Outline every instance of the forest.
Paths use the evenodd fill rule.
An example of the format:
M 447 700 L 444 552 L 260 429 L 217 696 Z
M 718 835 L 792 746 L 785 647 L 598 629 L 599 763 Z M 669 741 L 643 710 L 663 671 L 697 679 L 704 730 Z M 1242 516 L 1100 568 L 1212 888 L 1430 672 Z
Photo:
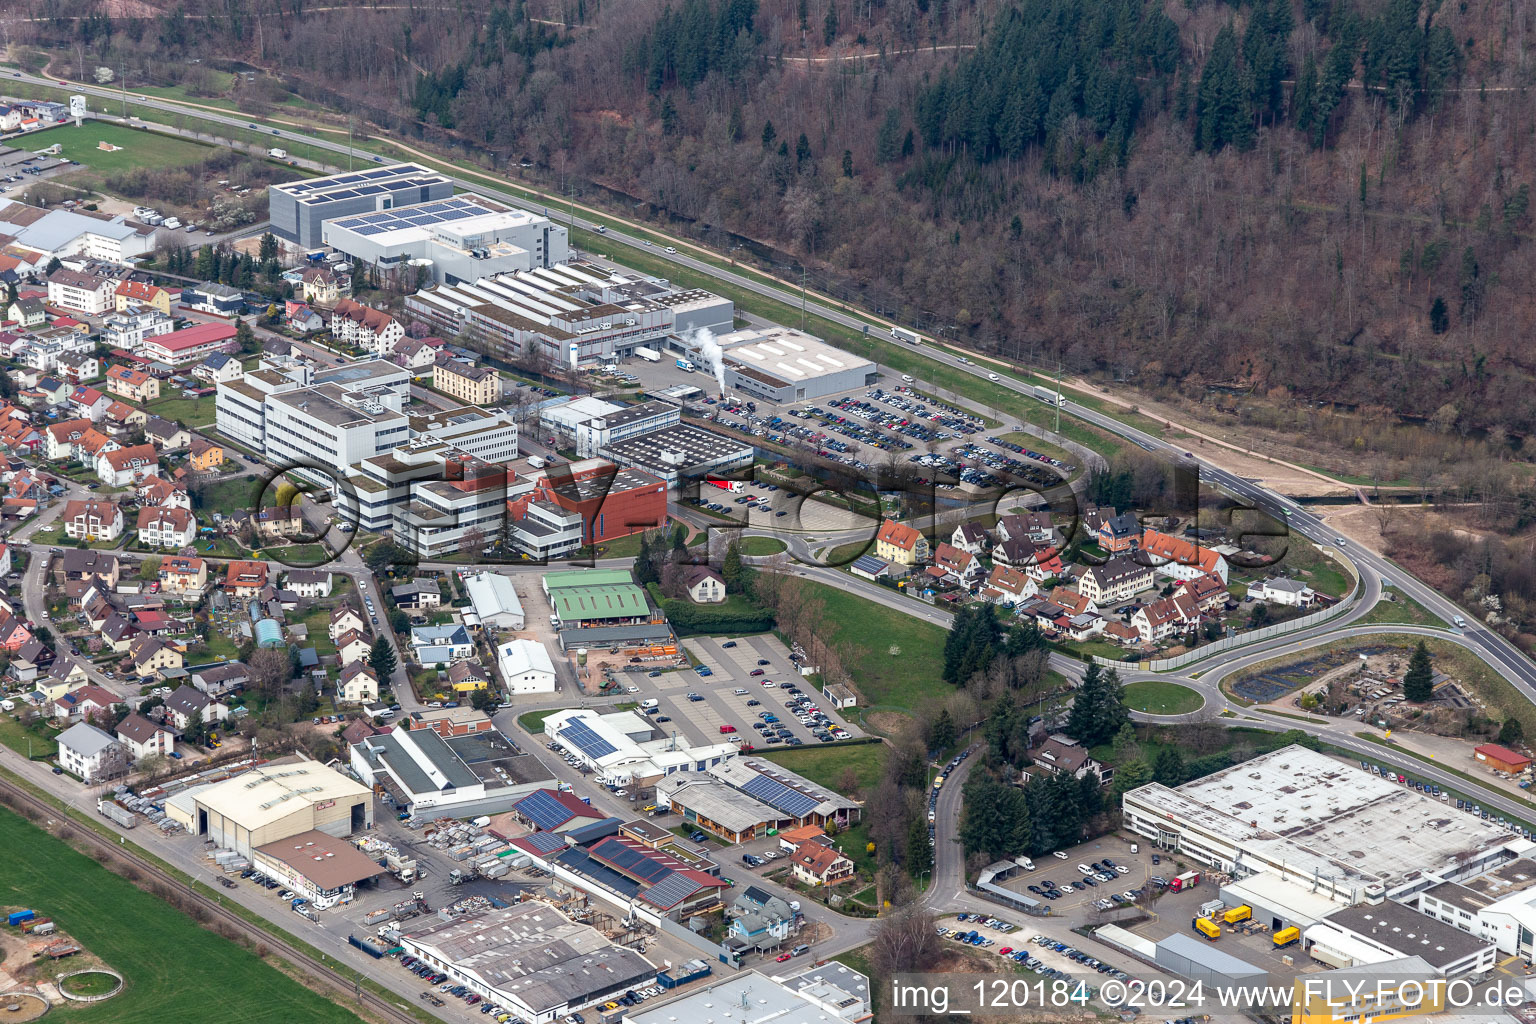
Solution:
M 1527 92 L 1532 5 L 1430 0 L 453 0 L 372 7 L 344 3 L 311 10 L 293 0 L 222 0 L 114 20 L 103 0 L 33 0 L 34 21 L 19 22 L 11 39 L 73 63 L 127 66 L 130 80 L 156 81 L 189 60 L 228 59 L 279 71 L 300 95 L 323 97 L 390 131 L 457 140 L 503 168 L 529 160 L 533 177 L 592 196 L 599 187 L 648 203 L 723 246 L 729 232 L 756 241 L 870 304 L 982 351 L 1198 399 L 1218 387 L 1262 395 L 1272 402 L 1336 403 L 1482 438 L 1490 429 L 1515 454 L 1535 422 L 1532 349 L 1523 336 L 1534 310 L 1525 258 L 1536 111 Z

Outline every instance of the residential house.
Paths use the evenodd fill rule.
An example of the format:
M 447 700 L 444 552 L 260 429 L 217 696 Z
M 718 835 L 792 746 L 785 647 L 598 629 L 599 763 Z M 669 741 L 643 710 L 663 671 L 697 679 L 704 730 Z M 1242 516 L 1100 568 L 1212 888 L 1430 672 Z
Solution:
M 144 428 L 146 439 L 160 450 L 166 452 L 177 451 L 188 447 L 191 442 L 191 433 L 178 422 L 153 415 L 147 421 Z
M 120 313 L 132 306 L 143 306 L 151 308 L 166 316 L 171 315 L 172 299 L 170 291 L 150 283 L 135 281 L 124 281 L 116 287 L 114 294 L 114 308 Z
M 7 317 L 14 325 L 24 328 L 33 328 L 43 325 L 46 321 L 46 309 L 43 300 L 37 296 L 17 297 L 7 309 Z
M 121 536 L 124 528 L 124 519 L 121 507 L 112 502 L 99 500 L 72 500 L 67 503 L 61 517 L 67 536 L 73 540 L 112 541 Z
M 1131 558 L 1122 555 L 1113 557 L 1103 564 L 1090 567 L 1078 581 L 1077 590 L 1100 608 L 1120 603 L 1140 592 L 1151 587 L 1153 583 L 1153 573 L 1150 566 L 1143 565 Z
M 335 303 L 331 320 L 331 332 L 337 340 L 382 357 L 392 354 L 395 345 L 405 337 L 404 328 L 395 318 L 386 313 L 363 305 L 349 298 L 341 298 Z
M 249 672 L 245 665 L 239 662 L 227 662 L 223 664 L 193 669 L 190 675 L 192 686 L 211 697 L 218 697 L 241 688 L 250 681 Z
M 304 270 L 301 276 L 301 292 L 305 303 L 312 303 L 318 306 L 329 309 L 337 305 L 341 297 L 339 279 L 338 275 L 328 267 L 311 267 Z
M 148 421 L 148 413 L 142 409 L 119 400 L 114 400 L 107 407 L 100 422 L 108 435 L 115 438 L 125 435 L 135 427 L 142 428 Z
M 244 367 L 238 358 L 228 353 L 218 352 L 208 356 L 190 370 L 191 376 L 216 384 L 229 382 L 240 379 L 244 376 Z
M 243 310 L 245 305 L 243 293 L 239 289 L 214 282 L 207 282 L 198 285 L 184 288 L 180 297 L 181 307 L 228 317 L 238 316 Z
M 885 518 L 877 534 L 875 555 L 882 560 L 910 566 L 929 558 L 929 542 L 919 530 Z
M 379 700 L 379 685 L 377 677 L 365 660 L 357 660 L 347 665 L 338 676 L 336 696 L 338 702 L 360 704 L 373 702 Z
M 447 674 L 449 685 L 458 694 L 466 695 L 474 691 L 491 688 L 492 681 L 486 671 L 480 666 L 467 661 L 460 661 L 450 667 Z M 508 646 L 534 642 L 514 640 L 502 646 L 504 650 Z M 510 680 L 508 692 L 519 692 Z M 553 692 L 553 678 L 548 689 L 540 692 Z M 551 678 L 553 673 L 551 665 Z
M 977 557 L 948 543 L 941 542 L 934 551 L 934 568 L 939 570 L 958 586 L 967 587 L 985 571 Z
M 461 624 L 453 623 L 440 626 L 412 627 L 410 642 L 417 660 L 425 667 L 448 665 L 458 660 L 470 657 L 474 652 L 474 645 L 465 627 Z
M 1032 598 L 1038 593 L 1038 584 L 1025 573 L 1010 567 L 998 565 L 993 567 L 983 588 L 981 596 L 988 601 L 1007 607 L 1015 607 Z
M 295 504 L 265 507 L 251 516 L 251 522 L 258 536 L 269 540 L 286 538 L 302 534 L 306 529 L 300 504 Z
M 130 646 L 129 653 L 135 671 L 141 676 L 161 676 L 166 669 L 178 669 L 184 666 L 184 656 L 177 648 L 168 644 L 155 636 L 141 634 Z
M 424 610 L 441 606 L 442 597 L 438 581 L 429 577 L 415 579 L 391 587 L 390 594 L 398 607 L 408 610 Z
M 980 555 L 984 553 L 991 539 L 989 532 L 983 527 L 975 523 L 962 523 L 956 527 L 951 536 L 950 544 L 955 548 L 973 555 Z
M 234 560 L 228 563 L 223 587 L 231 596 L 243 598 L 257 596 L 268 584 L 268 567 L 265 561 L 245 560 Z
M 1140 541 L 1143 558 L 1154 566 L 1158 574 L 1178 580 L 1190 579 L 1207 574 L 1217 576 L 1225 586 L 1228 579 L 1228 564 L 1225 558 L 1215 551 L 1190 541 L 1148 529 L 1143 532 Z
M 330 639 L 335 642 L 344 634 L 350 632 L 357 632 L 362 633 L 367 631 L 367 622 L 358 610 L 350 604 L 342 604 L 331 610 L 329 621 L 328 634 Z
M 290 569 L 284 575 L 284 587 L 300 597 L 313 599 L 326 597 L 332 592 L 333 578 L 331 571 L 318 569 Z
M 122 699 L 98 685 L 89 683 L 61 695 L 52 701 L 51 717 L 70 722 L 89 720 L 99 715 L 110 715 L 114 707 L 123 703 Z
M 423 339 L 407 338 L 397 344 L 390 358 L 397 364 L 409 370 L 426 369 L 435 366 L 437 355 L 443 345 L 442 339 L 430 338 Z
M 434 368 L 433 387 L 468 405 L 483 406 L 499 401 L 501 394 L 501 380 L 499 372 L 491 366 L 473 364 L 462 360 L 450 359 L 436 362 Z
M 1004 515 L 998 520 L 997 533 L 1001 541 L 1015 540 L 1027 541 L 1037 546 L 1044 545 L 1056 546 L 1058 540 L 1050 512 L 1046 511 Z
M 48 304 L 98 317 L 112 308 L 117 282 L 109 277 L 61 268 L 47 276 L 48 294 Z
M 357 630 L 350 630 L 338 636 L 335 642 L 340 666 L 348 666 L 357 662 L 366 661 L 371 653 L 371 644 L 363 633 Z
M 199 437 L 191 440 L 189 464 L 195 472 L 212 472 L 223 466 L 227 456 L 221 444 Z
M 1141 607 L 1131 618 L 1131 625 L 1136 628 L 1140 641 L 1145 644 L 1156 643 L 1184 633 L 1198 623 L 1200 615 L 1198 603 L 1189 594 L 1177 594 L 1170 598 L 1160 598 Z
M 157 475 L 142 478 L 135 489 L 141 506 L 158 506 L 180 508 L 191 511 L 191 500 L 185 487 Z
M 65 381 L 78 384 L 95 379 L 100 373 L 100 363 L 94 354 L 87 352 L 71 352 L 58 356 L 54 369 Z
M 15 653 L 34 639 L 32 632 L 20 617 L 0 605 L 0 635 L 0 650 Z
M 175 322 L 171 317 L 149 307 L 132 307 L 123 311 L 109 314 L 102 319 L 102 340 L 112 348 L 130 352 L 137 352 L 149 339 L 170 333 L 175 330 Z
M 110 487 L 124 487 L 158 471 L 158 453 L 152 444 L 145 443 L 128 447 L 102 451 L 97 457 L 95 463 L 96 474 L 103 484 Z
M 109 436 L 94 428 L 87 429 L 76 443 L 74 452 L 72 457 L 86 466 L 95 467 L 99 459 L 105 454 L 121 450 L 124 446 Z
M 822 841 L 810 840 L 800 844 L 790 856 L 790 864 L 793 877 L 803 884 L 815 886 L 827 886 L 836 885 L 852 879 L 854 872 L 853 862 L 833 846 Z
M 682 568 L 682 584 L 690 600 L 696 604 L 724 602 L 727 595 L 725 582 L 721 574 L 707 565 L 689 565 Z
M 146 507 L 139 510 L 137 522 L 138 541 L 145 546 L 178 550 L 192 544 L 197 534 L 197 523 L 193 513 L 186 509 L 166 507 Z
M 96 388 L 78 384 L 71 392 L 67 402 L 70 413 L 88 419 L 94 424 L 101 420 L 112 400 Z
M 1176 585 L 1177 589 L 1188 594 L 1196 600 L 1202 612 L 1211 612 L 1223 606 L 1229 597 L 1227 587 L 1220 578 L 1212 574 L 1204 574 L 1183 580 Z
M 1134 514 L 1126 513 L 1106 519 L 1101 523 L 1097 535 L 1098 546 L 1107 553 L 1112 555 L 1125 553 L 1135 549 L 1142 532 L 1140 523 Z
M 301 334 L 315 333 L 324 329 L 326 323 L 320 313 L 304 302 L 298 302 L 290 299 L 285 302 L 284 316 L 286 326 L 291 330 Z
M 1076 740 L 1061 734 L 1053 734 L 1030 753 L 1032 764 L 1023 770 L 1021 781 L 1026 782 L 1038 776 L 1049 776 L 1064 774 L 1076 779 L 1082 779 L 1091 773 L 1097 776 L 1101 785 L 1108 785 L 1113 779 L 1113 768 L 1095 759 L 1086 747 Z
M 125 774 L 129 765 L 127 751 L 113 736 L 88 723 L 81 722 L 72 726 L 57 737 L 58 763 L 66 771 L 91 784 Z
M 1133 646 L 1140 643 L 1140 632 L 1133 626 L 1117 621 L 1112 621 L 1107 623 L 1101 634 L 1126 646 Z
M 200 715 L 203 723 L 209 725 L 222 721 L 229 716 L 229 707 L 190 685 L 182 684 L 165 699 L 165 707 L 176 730 L 183 732 L 187 730 L 195 717 Z
M 1317 595 L 1313 589 L 1297 580 L 1281 577 L 1273 577 L 1262 580 L 1255 586 L 1249 588 L 1249 595 L 1263 601 L 1283 606 L 1304 608 L 1316 601 Z
M 749 885 L 726 910 L 728 920 L 726 942 L 732 946 L 761 952 L 779 948 L 796 933 L 801 919 L 787 901 L 756 886 Z
M 1098 609 L 1094 602 L 1080 592 L 1067 587 L 1059 586 L 1053 588 L 1047 596 L 1048 600 L 1060 606 L 1072 615 L 1079 615 L 1091 613 L 1097 613 Z
M 114 590 L 119 581 L 121 568 L 118 558 L 111 553 L 87 549 L 67 549 L 53 562 L 53 573 L 67 582 L 100 579 L 108 591 Z
M 128 715 L 116 726 L 116 738 L 127 750 L 132 760 L 136 762 L 153 757 L 169 755 L 174 748 L 174 736 L 171 731 L 135 712 Z

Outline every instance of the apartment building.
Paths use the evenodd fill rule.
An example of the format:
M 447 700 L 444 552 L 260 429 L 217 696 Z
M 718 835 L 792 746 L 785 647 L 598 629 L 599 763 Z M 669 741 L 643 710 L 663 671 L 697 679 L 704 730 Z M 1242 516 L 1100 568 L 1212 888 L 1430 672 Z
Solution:
M 448 359 L 434 364 L 433 387 L 469 405 L 488 405 L 500 400 L 501 380 L 499 372 L 490 366 L 476 365 L 462 360 Z

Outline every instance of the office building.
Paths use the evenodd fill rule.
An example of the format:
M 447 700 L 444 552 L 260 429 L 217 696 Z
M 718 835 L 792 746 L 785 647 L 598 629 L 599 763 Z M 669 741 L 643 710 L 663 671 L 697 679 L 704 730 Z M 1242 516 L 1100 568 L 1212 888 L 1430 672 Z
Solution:
M 307 248 L 323 244 L 323 222 L 352 215 L 378 212 L 452 198 L 453 183 L 444 175 L 413 163 L 399 163 L 269 186 L 269 215 L 273 234 Z

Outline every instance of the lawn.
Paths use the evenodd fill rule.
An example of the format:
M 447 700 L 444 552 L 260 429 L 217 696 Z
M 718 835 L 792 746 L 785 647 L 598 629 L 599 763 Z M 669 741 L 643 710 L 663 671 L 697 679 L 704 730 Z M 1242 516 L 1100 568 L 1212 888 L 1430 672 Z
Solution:
M 866 793 L 872 791 L 880 777 L 885 755 L 885 746 L 880 743 L 851 743 L 831 746 L 811 746 L 782 750 L 758 751 L 757 755 L 781 765 L 824 787 L 842 792 L 841 780 L 845 772 L 852 770 L 857 782 L 859 792 Z M 853 798 L 856 793 L 841 793 Z
M 1416 601 L 1401 592 L 1390 589 L 1396 600 L 1383 600 L 1374 605 L 1366 614 L 1355 622 L 1359 624 L 1372 623 L 1399 623 L 1423 626 L 1440 627 L 1447 626 L 1443 620 L 1431 613 Z
M 831 586 L 807 581 L 807 595 L 825 603 L 822 631 L 826 640 L 844 650 L 843 659 L 867 709 L 911 711 L 926 699 L 941 697 L 949 691 L 942 685 L 943 653 L 947 633 L 943 628 Z
M 191 646 L 186 654 L 189 665 L 197 665 L 236 659 L 238 652 L 238 647 L 232 639 L 217 629 L 210 627 L 207 639 L 203 643 Z
M 328 634 L 331 606 L 327 605 L 317 605 L 306 610 L 299 622 L 306 626 L 308 633 L 308 644 L 316 649 L 318 655 L 322 657 L 335 654 L 336 649 Z
M 559 709 L 530 712 L 518 717 L 518 725 L 532 736 L 543 736 L 544 723 L 547 718 L 556 713 Z
M 190 918 L 7 810 L 0 812 L 0 847 L 8 850 L 6 878 L 0 884 L 0 903 L 33 908 L 54 920 L 89 951 L 125 975 L 127 986 L 105 1009 L 57 1010 L 51 1016 L 65 1021 L 95 1019 L 103 1014 L 115 1024 L 155 1024 L 162 1021 L 204 1019 L 210 1006 L 238 1006 L 242 1024 L 312 1024 L 358 1022 L 356 1016 L 266 964 L 253 953 L 194 924 Z
M 158 168 L 188 166 L 202 162 L 213 152 L 211 148 L 186 140 L 155 134 L 121 125 L 92 120 L 79 127 L 67 125 L 26 135 L 25 147 L 33 152 L 59 143 L 62 156 L 99 172 L 116 172 L 137 168 Z M 101 141 L 122 148 L 109 153 L 97 147 Z
M 57 754 L 57 746 L 53 739 L 59 732 L 51 727 L 45 727 L 39 731 L 32 731 L 23 726 L 21 722 L 10 714 L 0 715 L 0 743 L 25 756 L 31 755 L 32 759 L 51 758 Z
M 216 397 L 211 394 L 195 399 L 183 397 L 160 398 L 148 403 L 144 407 L 147 412 L 179 423 L 189 428 L 197 428 L 213 424 L 215 420 L 215 409 Z
M 1203 706 L 1204 701 L 1199 693 L 1183 685 L 1155 680 L 1146 680 L 1128 684 L 1123 687 L 1124 702 L 1129 708 L 1155 714 L 1172 715 L 1186 714 L 1197 710 Z
M 783 552 L 788 549 L 786 543 L 776 538 L 756 536 L 749 536 L 741 539 L 739 543 L 740 553 L 745 556 L 772 556 Z
M 332 560 L 333 556 L 323 545 L 316 543 L 303 544 L 281 545 L 262 548 L 257 557 L 271 558 L 297 568 L 318 567 Z
M 199 487 L 194 495 L 201 501 L 201 509 L 208 514 L 217 510 L 226 514 L 238 509 L 253 509 L 261 497 L 263 484 L 256 476 L 243 475 L 238 477 L 225 477 L 216 479 Z

